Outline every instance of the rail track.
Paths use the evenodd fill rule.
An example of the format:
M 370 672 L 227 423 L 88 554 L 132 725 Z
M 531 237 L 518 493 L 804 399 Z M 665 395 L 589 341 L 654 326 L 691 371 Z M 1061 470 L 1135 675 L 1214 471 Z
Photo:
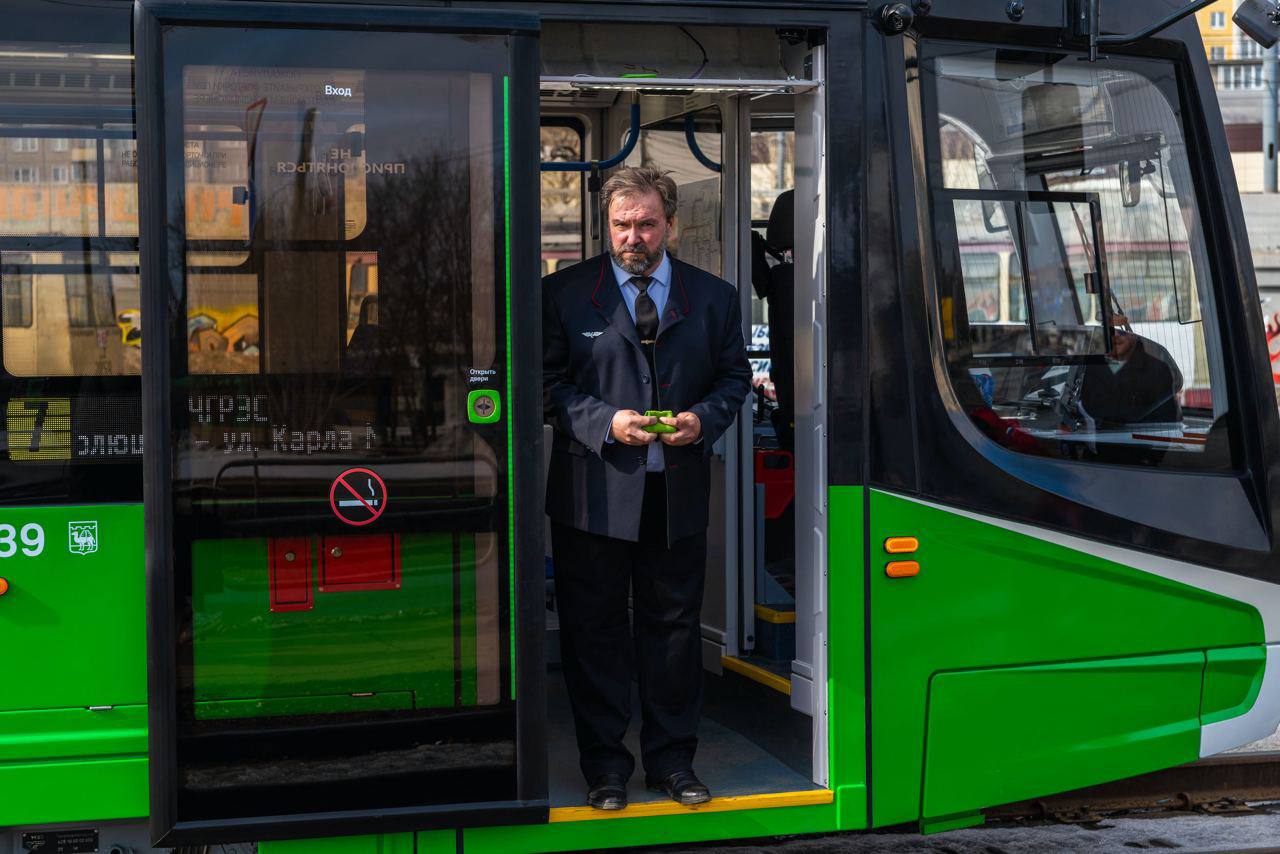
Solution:
M 1225 815 L 1257 812 L 1265 808 L 1254 806 L 1260 802 L 1280 802 L 1280 751 L 1223 754 L 1183 765 L 1130 778 L 1046 797 L 1017 802 L 984 811 L 989 821 L 1040 819 L 1080 824 L 1091 824 L 1120 813 L 1139 811 L 1161 811 Z

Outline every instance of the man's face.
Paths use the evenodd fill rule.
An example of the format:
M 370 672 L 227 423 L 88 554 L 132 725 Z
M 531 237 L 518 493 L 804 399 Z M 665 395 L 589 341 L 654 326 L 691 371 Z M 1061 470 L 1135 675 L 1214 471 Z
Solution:
M 672 224 L 665 216 L 661 199 L 657 191 L 651 189 L 648 193 L 615 197 L 611 202 L 608 213 L 610 236 L 610 254 L 619 267 L 633 275 L 648 275 L 656 269 L 666 248 Z
M 1120 329 L 1115 329 L 1113 332 L 1113 349 L 1114 357 L 1121 361 L 1127 360 L 1132 354 L 1135 348 L 1137 341 L 1137 337 L 1131 333 Z

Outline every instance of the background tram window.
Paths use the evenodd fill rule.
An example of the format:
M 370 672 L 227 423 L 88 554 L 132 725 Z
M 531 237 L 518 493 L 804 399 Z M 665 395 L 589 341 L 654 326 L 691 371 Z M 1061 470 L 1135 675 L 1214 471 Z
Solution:
M 1006 57 L 988 49 L 946 47 L 928 44 L 922 64 L 930 182 L 933 194 L 941 324 L 953 391 L 980 429 L 1001 444 L 1025 453 L 1131 465 L 1218 468 L 1230 466 L 1229 417 L 1225 361 L 1208 258 L 1179 109 L 1176 74 L 1166 62 L 1113 60 L 1085 65 L 1060 55 Z
M 98 327 L 109 327 L 113 322 L 114 313 L 109 281 L 105 276 L 70 274 L 64 277 L 69 325 L 73 328 Z
M 107 236 L 137 237 L 139 224 L 138 212 L 137 165 L 137 144 L 134 138 L 113 138 L 104 141 L 103 173 L 104 177 L 104 214 Z M 132 126 L 106 125 L 107 130 L 116 133 L 125 132 L 132 135 Z
M 583 212 L 584 178 L 581 172 L 542 171 L 540 175 L 541 243 L 542 274 L 546 275 L 583 260 Z M 541 161 L 578 162 L 584 160 L 584 135 L 581 123 L 575 119 L 548 118 L 540 128 Z
M 766 236 L 769 215 L 778 196 L 794 186 L 794 131 L 782 128 L 753 130 L 751 134 L 751 168 L 750 189 L 752 227 L 762 238 Z M 777 400 L 771 375 L 770 324 L 768 303 L 760 294 L 753 291 L 751 302 L 751 337 L 748 348 L 753 370 L 753 386 L 763 387 L 764 396 L 770 401 Z M 766 253 L 766 262 L 771 268 L 787 256 L 784 248 L 774 248 L 774 253 Z
M 7 43 L 0 59 L 0 360 L 0 447 L 4 447 L 2 503 L 136 501 L 141 498 L 140 352 L 142 323 L 138 295 L 136 158 L 132 117 L 132 59 L 127 41 L 128 9 L 102 13 L 102 21 L 115 21 L 116 44 Z M 61 429 L 34 429 L 40 417 L 57 413 Z
M 15 273 L 9 276 L 0 275 L 3 289 L 2 319 L 4 327 L 17 328 L 29 328 L 33 321 L 32 290 L 32 274 Z

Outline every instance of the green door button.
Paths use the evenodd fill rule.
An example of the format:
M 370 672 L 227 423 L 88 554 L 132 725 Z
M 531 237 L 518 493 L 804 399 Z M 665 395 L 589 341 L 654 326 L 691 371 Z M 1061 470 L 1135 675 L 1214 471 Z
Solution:
M 501 413 L 501 407 L 499 395 L 497 391 L 486 389 L 469 391 L 467 402 L 469 420 L 473 423 L 487 424 L 498 421 Z

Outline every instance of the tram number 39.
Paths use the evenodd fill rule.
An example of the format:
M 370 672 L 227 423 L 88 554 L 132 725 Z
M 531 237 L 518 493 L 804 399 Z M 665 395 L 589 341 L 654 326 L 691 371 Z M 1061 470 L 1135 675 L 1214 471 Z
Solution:
M 23 555 L 30 557 L 38 556 L 43 552 L 45 544 L 45 533 L 43 528 L 40 524 L 30 523 L 22 526 L 20 530 L 13 525 L 5 523 L 0 523 L 0 559 L 14 557 L 20 549 Z

